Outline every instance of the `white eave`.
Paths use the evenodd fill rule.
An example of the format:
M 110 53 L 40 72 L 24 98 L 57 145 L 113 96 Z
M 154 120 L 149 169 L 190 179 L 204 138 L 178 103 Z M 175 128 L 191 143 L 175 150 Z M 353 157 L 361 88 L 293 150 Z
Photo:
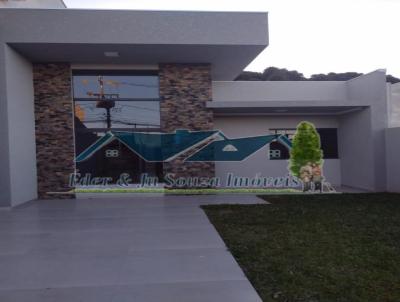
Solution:
M 170 63 L 208 63 L 212 65 L 213 80 L 233 80 L 268 44 L 268 13 L 234 12 L 206 12 L 160 11 L 108 10 L 55 9 L 0 9 L 0 43 L 6 43 L 33 62 L 69 62 L 79 64 L 147 64 Z M 120 56 L 112 58 L 103 56 L 106 51 L 118 52 Z

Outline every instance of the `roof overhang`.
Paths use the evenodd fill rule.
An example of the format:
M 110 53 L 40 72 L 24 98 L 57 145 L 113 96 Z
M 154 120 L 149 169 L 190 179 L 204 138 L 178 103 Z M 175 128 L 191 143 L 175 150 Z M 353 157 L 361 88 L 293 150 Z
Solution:
M 236 101 L 232 102 L 212 101 L 207 103 L 207 107 L 212 109 L 215 115 L 225 116 L 234 115 L 234 116 L 241 115 L 339 115 L 361 110 L 368 106 L 349 106 L 340 101 L 322 102 L 315 103 L 306 101 L 287 101 L 273 102 L 269 101 L 263 102 L 246 101 L 240 102 Z
M 212 63 L 213 80 L 233 80 L 268 44 L 268 13 L 227 12 L 146 11 L 116 10 L 36 9 L 0 9 L 0 42 L 8 44 L 32 62 L 69 62 L 77 64 L 142 64 L 175 63 Z M 117 52 L 119 57 L 106 57 L 103 52 Z
M 66 8 L 66 6 L 63 0 L 28 0 L 20 1 L 22 0 L 17 1 L 13 0 L 15 1 L 0 1 L 0 8 Z

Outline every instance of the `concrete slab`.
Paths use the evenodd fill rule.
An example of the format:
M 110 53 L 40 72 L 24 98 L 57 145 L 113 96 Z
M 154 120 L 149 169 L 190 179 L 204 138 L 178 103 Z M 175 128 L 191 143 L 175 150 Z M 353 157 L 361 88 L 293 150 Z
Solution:
M 212 225 L 199 206 L 203 204 L 234 203 L 263 203 L 255 195 L 206 195 L 202 196 L 162 196 L 126 198 L 111 198 L 76 200 L 57 200 L 35 201 L 8 211 L 0 211 L 0 301 L 59 301 L 94 301 L 98 302 L 107 301 L 175 301 L 195 302 L 202 301 L 261 301 Z
M 249 302 L 260 301 L 255 291 L 248 282 L 249 281 L 222 281 L 200 282 L 162 283 L 140 284 L 135 284 L 124 286 L 77 287 L 61 288 L 50 288 L 43 290 L 4 290 L 0 291 L 0 301 L 15 302 L 29 302 L 33 301 L 48 302 L 61 301 L 78 302 L 130 302 L 135 301 L 158 302 L 162 301 L 165 302 L 188 301 L 193 302 L 219 302 L 223 301 L 236 302 Z

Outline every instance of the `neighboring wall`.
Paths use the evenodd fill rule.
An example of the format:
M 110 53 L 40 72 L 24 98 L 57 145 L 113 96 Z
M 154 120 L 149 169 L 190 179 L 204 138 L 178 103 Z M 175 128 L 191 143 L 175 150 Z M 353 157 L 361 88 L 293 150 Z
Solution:
M 342 183 L 348 186 L 375 191 L 384 191 L 386 188 L 386 172 L 385 149 L 384 131 L 388 125 L 386 76 L 384 71 L 379 70 L 374 72 L 355 78 L 347 82 L 347 101 L 349 105 L 359 105 L 368 107 L 360 111 L 343 115 L 340 119 L 339 136 L 339 150 L 342 160 Z
M 393 84 L 388 84 L 388 105 L 389 123 L 389 127 L 400 127 L 400 81 L 399 83 Z
M 219 116 L 215 118 L 215 129 L 221 130 L 224 134 L 230 138 L 263 135 L 267 134 L 271 128 L 295 128 L 299 122 L 306 120 L 314 123 L 316 127 L 325 128 L 338 128 L 337 118 L 330 116 L 255 116 L 225 117 Z M 216 176 L 220 177 L 222 180 L 226 178 L 227 173 L 233 173 L 237 176 L 250 177 L 254 177 L 258 173 L 266 177 L 282 177 L 288 174 L 287 168 L 288 164 L 288 160 L 269 160 L 269 146 L 267 145 L 242 162 L 216 162 Z M 324 174 L 327 181 L 335 185 L 341 184 L 340 159 L 328 159 L 324 161 Z
M 396 128 L 392 128 L 386 129 L 385 133 L 386 145 L 386 152 L 387 174 L 387 191 L 392 192 L 400 192 L 400 127 Z

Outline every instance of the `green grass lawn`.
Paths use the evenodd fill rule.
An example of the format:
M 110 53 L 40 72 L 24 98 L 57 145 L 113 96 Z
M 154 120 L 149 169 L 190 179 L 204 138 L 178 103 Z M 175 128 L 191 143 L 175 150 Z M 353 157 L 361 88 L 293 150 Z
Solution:
M 400 194 L 335 194 L 331 195 L 305 195 L 263 196 L 271 205 L 216 205 L 203 207 L 230 250 L 264 301 L 358 301 L 367 302 L 400 301 Z

